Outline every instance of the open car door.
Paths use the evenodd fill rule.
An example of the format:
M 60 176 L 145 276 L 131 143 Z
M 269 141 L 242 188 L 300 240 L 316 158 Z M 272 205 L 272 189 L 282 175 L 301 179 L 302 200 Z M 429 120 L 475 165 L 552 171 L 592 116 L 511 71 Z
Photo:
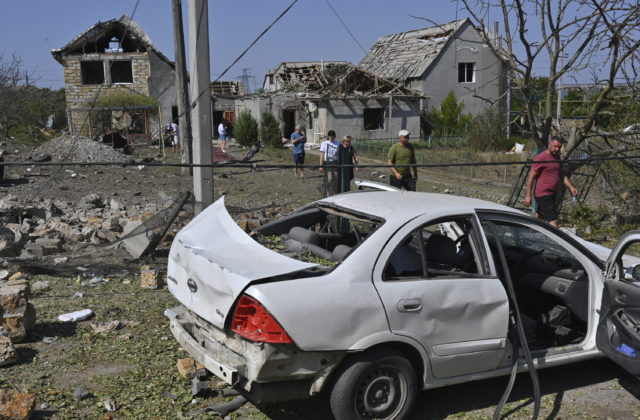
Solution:
M 606 356 L 635 376 L 640 376 L 640 257 L 640 231 L 627 232 L 620 240 L 607 260 L 605 268 L 605 278 L 599 322 L 597 329 L 596 342 L 598 349 Z

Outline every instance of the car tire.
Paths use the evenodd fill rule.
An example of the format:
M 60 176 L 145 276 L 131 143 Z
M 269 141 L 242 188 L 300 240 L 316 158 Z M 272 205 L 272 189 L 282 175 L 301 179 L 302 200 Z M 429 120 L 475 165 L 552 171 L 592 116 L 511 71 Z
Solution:
M 417 396 L 417 382 L 416 373 L 412 365 L 406 357 L 400 353 L 393 350 L 379 349 L 355 357 L 337 372 L 337 377 L 330 393 L 330 403 L 332 412 L 336 420 L 369 419 L 403 419 L 411 412 Z

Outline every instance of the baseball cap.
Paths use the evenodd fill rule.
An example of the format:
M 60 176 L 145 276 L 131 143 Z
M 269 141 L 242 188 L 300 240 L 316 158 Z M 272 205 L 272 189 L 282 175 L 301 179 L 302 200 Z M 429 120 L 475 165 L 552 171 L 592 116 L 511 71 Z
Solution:
M 406 137 L 410 135 L 411 134 L 408 130 L 402 129 L 404 130 L 400 130 L 399 135 L 400 136 Z

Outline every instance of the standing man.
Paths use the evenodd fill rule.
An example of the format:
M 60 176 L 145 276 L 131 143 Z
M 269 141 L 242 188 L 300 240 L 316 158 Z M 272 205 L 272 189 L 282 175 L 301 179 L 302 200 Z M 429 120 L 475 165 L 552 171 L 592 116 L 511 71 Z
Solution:
M 535 192 L 534 196 L 537 204 L 536 218 L 547 220 L 552 226 L 558 227 L 558 217 L 555 199 L 556 193 L 560 184 L 561 179 L 575 197 L 579 191 L 574 187 L 569 178 L 563 174 L 561 163 L 561 150 L 563 143 L 559 137 L 552 137 L 549 142 L 548 149 L 539 154 L 534 160 L 527 183 L 526 196 L 523 203 L 528 207 L 532 205 L 532 194 L 534 181 L 536 181 Z
M 399 140 L 389 149 L 387 163 L 390 165 L 399 165 L 416 164 L 415 152 L 412 144 L 409 143 L 410 132 L 404 129 L 399 132 Z M 391 166 L 390 184 L 399 189 L 403 188 L 409 191 L 416 191 L 416 182 L 418 177 L 417 166 L 412 168 L 405 166 L 399 167 Z
M 225 119 L 223 119 L 218 126 L 218 131 L 219 137 L 221 141 L 221 150 L 224 154 L 225 152 L 225 148 L 227 143 L 228 137 L 227 128 Z
M 180 149 L 179 128 L 178 124 L 174 121 L 170 123 L 171 133 L 173 137 L 172 145 L 173 147 L 173 152 L 175 153 L 179 153 Z
M 320 172 L 325 172 L 326 177 L 324 181 L 326 182 L 326 197 L 337 193 L 337 176 L 338 168 L 324 168 L 324 164 L 333 165 L 337 164 L 339 156 L 338 155 L 338 150 L 340 143 L 336 138 L 335 130 L 329 130 L 328 133 L 327 140 L 323 141 L 320 147 Z
M 303 172 L 302 165 L 304 165 L 305 153 L 304 147 L 306 142 L 306 137 L 303 131 L 303 125 L 296 125 L 294 133 L 293 132 L 291 136 L 290 141 L 293 145 L 293 163 L 295 164 L 294 171 L 294 175 L 298 178 L 304 178 L 304 174 Z

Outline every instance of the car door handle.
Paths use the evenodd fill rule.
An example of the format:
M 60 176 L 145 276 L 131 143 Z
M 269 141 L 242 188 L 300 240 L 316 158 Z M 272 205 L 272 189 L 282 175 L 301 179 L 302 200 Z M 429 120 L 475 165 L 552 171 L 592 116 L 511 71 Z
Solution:
M 621 304 L 626 304 L 627 300 L 626 294 L 622 293 L 618 291 L 616 294 L 616 301 Z
M 422 307 L 422 300 L 415 298 L 413 299 L 403 299 L 399 301 L 397 307 L 399 312 L 419 312 Z

